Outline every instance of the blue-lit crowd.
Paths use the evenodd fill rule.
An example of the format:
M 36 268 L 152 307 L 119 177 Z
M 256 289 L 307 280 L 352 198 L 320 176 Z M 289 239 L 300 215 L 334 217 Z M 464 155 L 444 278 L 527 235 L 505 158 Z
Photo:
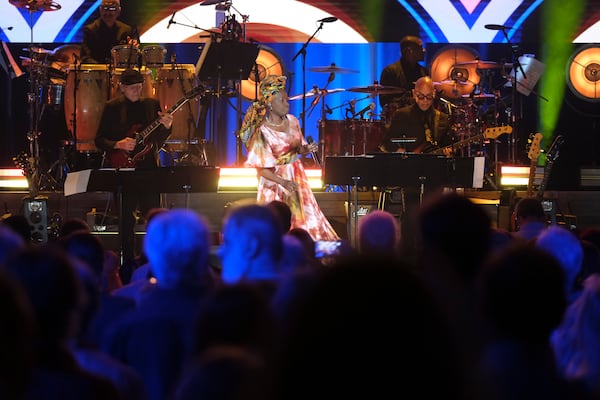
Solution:
M 397 217 L 380 209 L 360 218 L 354 247 L 345 242 L 325 243 L 331 251 L 321 254 L 322 247 L 303 229 L 290 229 L 290 211 L 284 203 L 244 204 L 228 207 L 217 244 L 205 218 L 191 209 L 155 209 L 148 213 L 142 255 L 130 277 L 122 273 L 119 257 L 91 232 L 84 220 L 68 220 L 62 225 L 59 237 L 45 244 L 32 243 L 14 218 L 0 223 L 0 399 L 130 399 L 134 400 L 227 399 L 390 398 L 448 399 L 600 399 L 600 229 L 577 230 L 558 224 L 549 226 L 541 202 L 534 198 L 522 198 L 514 208 L 514 229 L 509 232 L 494 227 L 485 209 L 453 191 L 426 199 L 414 216 L 415 238 L 402 237 Z M 416 257 L 406 257 L 406 243 L 414 241 Z

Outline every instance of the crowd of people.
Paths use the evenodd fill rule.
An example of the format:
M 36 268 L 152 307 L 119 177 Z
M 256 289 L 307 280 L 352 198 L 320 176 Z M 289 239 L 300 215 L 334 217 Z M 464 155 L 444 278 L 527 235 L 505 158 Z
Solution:
M 535 199 L 521 199 L 514 210 L 518 225 L 514 233 L 494 228 L 485 210 L 465 197 L 452 192 L 429 197 L 418 211 L 418 257 L 412 263 L 404 256 L 398 220 L 386 211 L 376 210 L 360 219 L 357 248 L 348 247 L 326 260 L 315 256 L 315 242 L 306 230 L 293 226 L 293 211 L 278 199 L 265 205 L 243 204 L 228 208 L 222 227 L 222 240 L 215 254 L 208 222 L 190 209 L 153 209 L 148 218 L 142 264 L 129 280 L 119 274 L 120 261 L 82 221 L 75 219 L 65 222 L 59 238 L 44 245 L 27 240 L 14 221 L 0 223 L 1 352 L 0 397 L 15 399 L 189 399 L 193 398 L 280 399 L 361 395 L 370 397 L 420 393 L 419 398 L 485 399 L 600 399 L 597 345 L 600 341 L 597 331 L 600 266 L 599 229 L 572 232 L 565 227 L 543 223 L 532 236 L 527 214 L 536 215 Z

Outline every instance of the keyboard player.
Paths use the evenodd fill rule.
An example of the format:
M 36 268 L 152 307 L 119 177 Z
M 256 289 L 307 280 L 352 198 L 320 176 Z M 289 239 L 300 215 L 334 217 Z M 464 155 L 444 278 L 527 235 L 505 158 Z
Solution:
M 426 76 L 418 79 L 412 92 L 415 104 L 403 107 L 395 113 L 379 148 L 385 152 L 403 152 L 426 153 L 451 144 L 448 133 L 450 125 L 448 115 L 434 108 L 435 92 L 434 83 L 430 77 Z M 450 149 L 445 155 L 450 156 Z

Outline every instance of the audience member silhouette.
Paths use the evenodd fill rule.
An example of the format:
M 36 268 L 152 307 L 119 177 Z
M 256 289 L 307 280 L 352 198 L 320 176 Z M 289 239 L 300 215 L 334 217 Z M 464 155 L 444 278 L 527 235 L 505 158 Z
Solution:
M 383 260 L 370 257 L 355 257 L 323 269 L 313 275 L 314 283 L 304 286 L 305 290 L 293 303 L 281 345 L 281 357 L 276 365 L 276 397 L 289 400 L 312 398 L 394 398 L 416 393 L 422 399 L 464 399 L 460 368 L 444 319 L 424 285 L 405 265 L 399 266 L 397 260 Z
M 86 264 L 76 260 L 74 266 L 82 283 L 85 294 L 85 299 L 81 308 L 81 317 L 79 321 L 78 334 L 71 342 L 70 348 L 80 367 L 89 372 L 105 378 L 111 381 L 117 389 L 121 399 L 142 400 L 147 398 L 143 381 L 139 373 L 129 366 L 101 351 L 90 336 L 90 324 L 96 316 L 99 310 L 107 312 L 105 304 L 102 304 L 100 292 L 98 286 L 98 275 Z M 113 307 L 112 311 L 118 311 L 111 316 L 116 319 L 120 312 L 127 311 L 127 307 L 121 310 Z M 83 233 L 79 231 L 69 235 L 69 237 Z M 109 322 L 106 318 L 104 322 Z
M 82 303 L 83 288 L 71 264 L 63 253 L 45 246 L 27 248 L 18 255 L 8 264 L 7 268 L 13 278 L 22 285 L 32 305 L 39 328 L 39 336 L 35 347 L 38 368 L 32 382 L 28 387 L 26 398 L 31 399 L 95 399 L 102 400 L 118 398 L 118 393 L 111 382 L 81 369 L 68 347 L 68 343 L 75 335 L 77 315 Z
M 32 228 L 29 222 L 25 216 L 21 215 L 12 215 L 2 220 L 2 224 L 6 226 L 11 229 L 22 237 L 25 242 L 28 243 L 31 241 L 31 232 Z
M 536 247 L 540 248 L 548 253 L 556 259 L 562 268 L 565 275 L 565 291 L 567 294 L 567 300 L 569 304 L 576 299 L 580 292 L 577 288 L 577 278 L 582 268 L 583 256 L 583 249 L 580 240 L 575 234 L 560 226 L 555 225 L 547 228 L 539 235 L 536 241 Z
M 232 346 L 218 346 L 208 349 L 184 374 L 176 390 L 174 400 L 268 400 L 272 398 L 269 392 L 273 382 L 269 379 L 268 369 L 261 358 L 243 348 Z
M 221 277 L 226 284 L 231 284 L 243 281 L 261 281 L 265 283 L 277 281 L 281 275 L 280 264 L 283 248 L 282 234 L 279 222 L 272 210 L 264 206 L 258 205 L 248 205 L 237 207 L 231 210 L 225 220 L 223 231 L 223 240 L 219 252 L 222 264 Z
M 0 266 L 5 264 L 7 260 L 8 260 L 22 249 L 25 247 L 26 243 L 22 236 L 10 228 L 1 224 L 0 225 Z
M 68 235 L 73 232 L 81 230 L 86 231 L 90 231 L 90 228 L 86 221 L 80 218 L 69 218 L 65 220 L 61 226 L 59 233 L 59 237 L 63 237 Z
M 88 231 L 77 230 L 61 238 L 59 242 L 68 255 L 84 263 L 90 270 L 93 275 L 94 290 L 98 304 L 97 310 L 90 308 L 83 321 L 82 326 L 86 327 L 86 331 L 81 334 L 81 339 L 86 341 L 89 345 L 98 346 L 107 325 L 121 315 L 135 308 L 135 302 L 130 299 L 112 295 L 109 288 L 107 275 L 105 269 L 106 265 L 105 258 L 106 252 L 103 244 L 99 238 Z M 119 272 L 109 271 L 114 275 Z
M 174 209 L 155 216 L 147 228 L 147 232 L 144 242 L 144 250 L 151 266 L 157 282 L 140 300 L 136 309 L 124 315 L 108 328 L 102 345 L 103 349 L 123 362 L 133 367 L 142 375 L 150 400 L 162 400 L 172 395 L 181 370 L 190 352 L 195 317 L 200 303 L 213 289 L 214 285 L 208 264 L 210 238 L 208 225 L 203 218 L 193 211 L 185 209 Z
M 564 274 L 559 264 L 552 256 L 528 243 L 516 243 L 488 264 L 481 275 L 481 304 L 489 328 L 490 338 L 482 359 L 481 368 L 487 394 L 486 398 L 495 400 L 542 399 L 568 399 L 579 398 L 580 388 L 569 385 L 558 376 L 550 344 L 550 334 L 559 324 L 566 306 L 564 286 Z
M 274 200 L 266 204 L 266 207 L 272 210 L 276 215 L 281 224 L 283 233 L 289 232 L 291 225 L 292 213 L 289 205 L 284 202 L 278 200 Z
M 569 381 L 582 382 L 589 393 L 595 398 L 600 398 L 600 339 L 600 332 L 598 328 L 600 324 L 600 274 L 593 274 L 585 280 L 583 292 L 567 309 L 561 324 L 552 335 L 552 345 L 560 374 Z
M 0 269 L 0 399 L 24 399 L 28 386 L 33 378 L 35 365 L 35 355 L 33 350 L 34 340 L 37 330 L 36 321 L 27 296 L 22 287 L 15 282 L 9 277 L 4 269 Z
M 399 237 L 399 227 L 397 222 L 393 215 L 387 211 L 375 210 L 360 219 L 358 230 L 358 242 L 359 252 L 363 254 L 367 254 L 382 256 L 396 256 L 398 251 Z
M 420 232 L 419 271 L 449 321 L 451 335 L 459 347 L 465 370 L 471 373 L 469 386 L 476 392 L 479 379 L 477 365 L 483 346 L 483 324 L 477 304 L 476 281 L 481 269 L 491 250 L 491 220 L 481 206 L 454 192 L 428 198 L 418 213 L 418 231 Z M 470 395 L 477 396 L 477 392 Z
M 516 205 L 513 214 L 514 230 L 513 235 L 517 238 L 525 240 L 530 240 L 534 239 L 547 227 L 546 216 L 541 201 L 536 198 L 521 198 Z

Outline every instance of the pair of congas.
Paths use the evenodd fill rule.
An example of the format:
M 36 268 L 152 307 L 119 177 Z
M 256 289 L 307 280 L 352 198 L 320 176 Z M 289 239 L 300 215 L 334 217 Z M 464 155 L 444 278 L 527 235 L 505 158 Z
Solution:
M 97 152 L 94 142 L 106 101 L 119 95 L 120 91 L 119 79 L 125 68 L 115 68 L 110 70 L 107 65 L 99 64 L 79 64 L 68 67 L 64 97 L 64 111 L 68 129 L 76 139 L 77 150 L 81 152 Z M 162 110 L 167 110 L 179 100 L 190 90 L 198 84 L 194 64 L 179 64 L 171 66 L 152 69 L 143 66 L 139 69 L 144 77 L 142 96 L 158 99 Z M 199 102 L 196 98 L 192 100 L 174 114 L 174 119 L 171 138 L 187 139 L 189 130 L 194 128 L 198 118 Z

